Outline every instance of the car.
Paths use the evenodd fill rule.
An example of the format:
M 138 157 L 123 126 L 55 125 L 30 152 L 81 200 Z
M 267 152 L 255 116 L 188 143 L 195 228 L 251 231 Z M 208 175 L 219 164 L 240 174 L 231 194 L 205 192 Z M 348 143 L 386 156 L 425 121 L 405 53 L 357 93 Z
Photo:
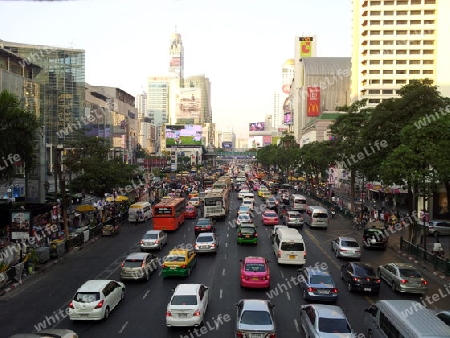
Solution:
M 195 207 L 199 207 L 200 205 L 200 198 L 198 197 L 192 197 L 190 200 L 189 198 L 188 205 L 191 205 Z
M 272 196 L 268 198 L 267 198 L 265 202 L 266 208 L 267 209 L 272 210 L 276 212 L 278 211 L 278 202 L 276 198 Z
M 185 211 L 185 218 L 189 219 L 193 219 L 197 218 L 198 214 L 197 212 L 197 208 L 195 206 L 191 205 L 187 205 Z
M 143 236 L 143 237 L 140 242 L 140 247 L 141 251 L 145 251 L 149 250 L 158 249 L 160 252 L 164 246 L 167 245 L 168 241 L 168 237 L 167 233 L 162 230 L 148 230 Z
M 68 311 L 69 319 L 73 321 L 76 320 L 106 320 L 110 314 L 124 298 L 126 288 L 123 283 L 113 280 L 88 280 L 79 287 L 76 292 L 72 301 L 69 302 Z
M 256 256 L 249 256 L 243 259 L 245 260 L 240 260 L 241 264 L 240 275 L 240 286 L 247 288 L 270 288 L 270 270 L 268 264 L 268 262 L 265 258 Z
M 306 336 L 312 338 L 330 338 L 332 337 L 347 338 L 355 337 L 356 335 L 343 311 L 340 307 L 335 305 L 313 304 L 308 304 L 306 305 L 302 305 L 300 309 L 300 322 Z
M 138 252 L 129 254 L 122 263 L 120 269 L 120 277 L 121 281 L 128 280 L 149 280 L 150 276 L 153 271 L 157 270 L 158 266 L 158 257 L 151 253 Z
M 194 244 L 194 249 L 196 253 L 212 253 L 216 254 L 219 245 L 218 238 L 216 234 L 212 232 L 204 232 L 198 234 L 195 245 Z
M 251 211 L 249 207 L 245 205 L 240 205 L 242 206 L 239 206 L 237 213 L 237 217 L 241 214 L 246 214 L 251 215 Z
M 265 225 L 277 225 L 279 221 L 279 218 L 277 213 L 271 210 L 267 210 L 262 214 L 261 219 L 262 217 L 262 224 Z
M 237 243 L 240 244 L 257 244 L 258 240 L 258 236 L 257 233 L 256 228 L 254 225 L 250 224 L 243 224 L 238 226 L 237 235 Z
M 383 265 L 379 266 L 378 271 L 380 278 L 384 280 L 387 284 L 391 286 L 392 290 L 395 291 L 409 293 L 416 293 L 423 294 L 428 291 L 428 281 L 425 279 L 420 271 L 412 265 L 407 263 L 390 263 Z
M 276 338 L 276 328 L 273 309 L 274 305 L 269 300 L 253 299 L 241 299 L 236 305 L 237 310 L 236 319 L 236 337 L 259 337 Z
M 450 326 L 450 311 L 448 310 L 436 310 L 435 312 L 437 317 L 443 321 L 446 325 Z
M 61 338 L 79 338 L 78 334 L 71 330 L 67 329 L 46 329 L 33 333 L 21 333 L 15 334 L 9 337 L 10 338 L 40 338 L 44 337 Z
M 249 214 L 240 214 L 236 219 L 236 223 L 238 226 L 242 224 L 252 224 L 254 223 L 253 220 Z
M 204 317 L 208 307 L 209 297 L 209 287 L 202 284 L 180 284 L 174 289 L 170 300 L 167 306 L 166 315 L 166 327 L 198 327 L 203 325 Z
M 251 212 L 252 211 L 254 210 L 254 200 L 248 198 L 244 198 L 241 205 L 244 206 L 248 206 Z
M 258 191 L 260 187 L 260 185 L 258 184 L 253 184 L 253 191 Z
M 196 266 L 197 259 L 195 251 L 190 249 L 181 249 L 177 248 L 170 251 L 166 257 L 165 255 L 162 265 L 162 274 L 161 274 L 163 278 L 173 276 L 190 276 L 192 269 Z
M 361 259 L 361 249 L 358 242 L 354 238 L 348 237 L 338 237 L 331 242 L 331 249 L 335 254 L 336 258 L 344 258 Z
M 370 264 L 362 262 L 347 262 L 341 266 L 340 272 L 341 278 L 346 284 L 348 292 L 358 291 L 371 293 L 376 295 L 379 294 L 380 288 L 380 279 L 379 274 L 377 274 L 374 268 Z
M 428 234 L 437 237 L 445 235 L 450 235 L 450 221 L 440 220 L 431 220 L 426 226 L 428 229 Z
M 285 225 L 275 225 L 272 230 L 271 235 L 271 237 L 274 237 L 277 230 L 279 229 L 286 228 L 286 229 L 289 228 Z
M 199 192 L 198 196 L 200 200 L 200 203 L 203 203 L 205 198 L 206 194 L 205 192 Z
M 303 217 L 300 212 L 296 211 L 288 211 L 284 214 L 283 219 L 283 223 L 288 226 L 302 228 L 304 224 L 304 220 Z
M 363 247 L 366 248 L 380 248 L 378 249 L 386 250 L 389 236 L 386 235 L 384 231 L 386 229 L 374 226 L 373 227 L 365 228 L 363 234 Z
M 194 190 L 188 193 L 188 199 L 190 199 L 194 197 L 199 197 L 199 192 L 195 190 Z
M 297 275 L 297 280 L 299 281 L 299 285 L 302 291 L 302 296 L 304 300 L 312 300 L 319 301 L 336 302 L 338 298 L 338 290 L 330 272 L 325 270 L 319 269 L 316 267 L 305 267 L 298 270 Z
M 204 232 L 215 232 L 215 221 L 211 218 L 199 218 L 197 222 L 194 227 L 194 233 L 197 238 L 197 236 L 198 234 Z
M 269 196 L 266 197 L 269 197 L 270 195 L 270 192 L 268 188 L 264 186 L 260 186 L 260 187 L 257 193 L 258 197 L 262 197 L 263 194 L 269 194 Z
M 243 188 L 241 185 L 241 189 L 238 194 L 238 199 L 242 200 L 244 195 L 245 194 L 251 192 L 247 189 L 249 188 Z

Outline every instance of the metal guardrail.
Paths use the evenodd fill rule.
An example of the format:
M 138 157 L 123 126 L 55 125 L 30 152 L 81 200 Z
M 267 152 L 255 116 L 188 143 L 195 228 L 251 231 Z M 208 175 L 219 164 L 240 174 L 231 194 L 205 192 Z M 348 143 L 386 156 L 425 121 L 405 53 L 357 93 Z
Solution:
M 405 240 L 401 236 L 400 241 L 400 251 L 405 252 L 414 256 L 418 259 L 429 263 L 433 265 L 434 269 L 443 273 L 447 276 L 450 276 L 450 260 L 448 259 L 442 258 L 430 252 L 425 250 L 419 246 Z

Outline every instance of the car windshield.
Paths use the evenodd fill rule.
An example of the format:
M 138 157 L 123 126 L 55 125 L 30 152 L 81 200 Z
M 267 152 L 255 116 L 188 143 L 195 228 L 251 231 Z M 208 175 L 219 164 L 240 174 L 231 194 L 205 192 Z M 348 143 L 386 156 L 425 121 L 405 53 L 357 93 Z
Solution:
M 81 303 L 87 303 L 96 301 L 100 300 L 100 293 L 98 292 L 78 292 L 75 296 L 74 300 Z
M 134 268 L 143 266 L 142 265 L 142 260 L 125 260 L 124 264 L 123 262 L 123 267 L 130 268 Z
M 264 216 L 267 217 L 278 217 L 276 213 L 265 213 Z
M 197 238 L 197 241 L 198 243 L 213 242 L 213 237 L 211 236 L 201 236 Z
M 402 277 L 417 278 L 421 278 L 422 276 L 420 272 L 414 269 L 410 269 L 409 268 L 405 269 L 400 269 L 400 274 Z
M 192 197 L 190 200 L 194 202 L 198 202 L 199 200 L 199 198 L 197 197 Z
M 357 276 L 364 277 L 372 277 L 377 275 L 372 267 L 363 267 L 355 266 L 355 273 Z
M 210 225 L 211 223 L 209 219 L 200 219 L 198 220 L 196 225 L 199 226 L 206 225 Z
M 185 261 L 185 257 L 184 256 L 174 255 L 168 255 L 167 257 L 166 255 L 165 262 L 183 262 Z
M 310 277 L 310 284 L 334 284 L 333 279 L 329 276 L 318 275 L 314 275 Z
M 319 330 L 320 332 L 331 333 L 351 333 L 351 329 L 348 323 L 345 319 L 329 318 L 319 318 Z
M 146 234 L 148 233 L 144 234 L 143 239 L 158 239 L 158 235 L 153 233 L 151 234 Z
M 253 234 L 255 233 L 255 229 L 251 227 L 241 227 L 240 231 L 242 235 L 243 234 Z
M 304 248 L 303 243 L 292 243 L 282 242 L 280 249 L 283 251 L 304 251 Z
M 197 305 L 197 297 L 194 295 L 177 295 L 173 297 L 170 304 L 173 305 Z
M 377 229 L 369 229 L 366 231 L 366 235 L 369 236 L 373 236 L 377 237 L 379 236 L 383 236 L 383 232 L 381 230 Z
M 209 227 L 212 225 L 210 223 L 204 224 L 198 224 L 197 222 L 196 227 Z
M 245 271 L 252 272 L 265 272 L 266 270 L 265 264 L 261 263 L 246 263 L 245 266 Z
M 359 244 L 357 242 L 353 241 L 347 241 L 343 240 L 342 242 L 341 240 L 341 246 L 346 247 L 359 247 Z
M 240 321 L 241 324 L 254 325 L 272 325 L 272 321 L 271 317 L 269 313 L 265 311 L 252 311 L 248 310 L 243 312 Z

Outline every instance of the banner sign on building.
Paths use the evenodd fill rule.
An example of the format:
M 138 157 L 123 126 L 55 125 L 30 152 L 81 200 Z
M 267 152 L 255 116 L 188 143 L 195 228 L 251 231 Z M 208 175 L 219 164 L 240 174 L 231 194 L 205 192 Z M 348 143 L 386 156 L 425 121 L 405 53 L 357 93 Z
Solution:
M 299 38 L 300 46 L 300 56 L 303 57 L 311 57 L 312 55 L 312 45 L 313 37 L 301 37 Z
M 259 122 L 255 123 L 249 123 L 249 131 L 264 131 L 265 129 L 265 122 Z
M 222 148 L 230 149 L 234 147 L 233 146 L 232 142 L 222 142 Z
M 272 136 L 263 136 L 263 146 L 266 146 L 271 144 L 272 142 Z
M 320 115 L 320 87 L 316 86 L 318 87 L 307 87 L 307 116 L 310 117 L 316 117 Z
M 182 121 L 190 120 L 197 124 L 200 123 L 200 108 L 202 107 L 201 96 L 201 88 L 180 88 L 177 99 L 177 108 L 175 113 L 176 117 L 177 123 L 182 123 Z

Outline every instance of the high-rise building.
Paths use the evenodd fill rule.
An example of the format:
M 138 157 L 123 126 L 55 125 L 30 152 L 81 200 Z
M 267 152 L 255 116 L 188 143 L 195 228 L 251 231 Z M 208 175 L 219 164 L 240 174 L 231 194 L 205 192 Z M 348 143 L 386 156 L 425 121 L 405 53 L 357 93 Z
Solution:
M 183 79 L 183 86 L 180 90 L 180 95 L 178 103 L 179 110 L 176 117 L 177 123 L 192 124 L 197 124 L 212 123 L 211 92 L 211 84 L 208 78 L 204 74 L 200 75 L 192 76 Z M 184 105 L 183 101 L 188 102 Z
M 149 77 L 148 81 L 147 98 L 147 117 L 149 117 L 154 124 L 158 127 L 168 122 L 170 105 L 169 99 L 170 89 L 170 84 L 174 78 L 171 74 L 166 76 L 153 76 Z
M 184 75 L 184 50 L 180 33 L 173 33 L 170 38 L 169 55 L 169 65 L 168 72 L 174 74 L 178 79 L 183 79 Z
M 147 111 L 147 94 L 144 90 L 141 94 L 137 94 L 135 97 L 135 105 L 138 111 L 138 115 L 139 119 L 146 117 Z
M 448 39 L 450 32 L 450 22 L 448 16 L 450 12 L 450 1 L 434 0 L 397 0 L 383 1 L 353 0 L 353 20 L 352 27 L 353 37 L 351 101 L 366 98 L 370 105 L 376 105 L 386 98 L 396 97 L 398 89 L 413 80 L 428 78 L 432 80 L 444 96 L 450 96 L 450 68 L 448 64 L 448 55 L 450 55 L 450 46 Z

